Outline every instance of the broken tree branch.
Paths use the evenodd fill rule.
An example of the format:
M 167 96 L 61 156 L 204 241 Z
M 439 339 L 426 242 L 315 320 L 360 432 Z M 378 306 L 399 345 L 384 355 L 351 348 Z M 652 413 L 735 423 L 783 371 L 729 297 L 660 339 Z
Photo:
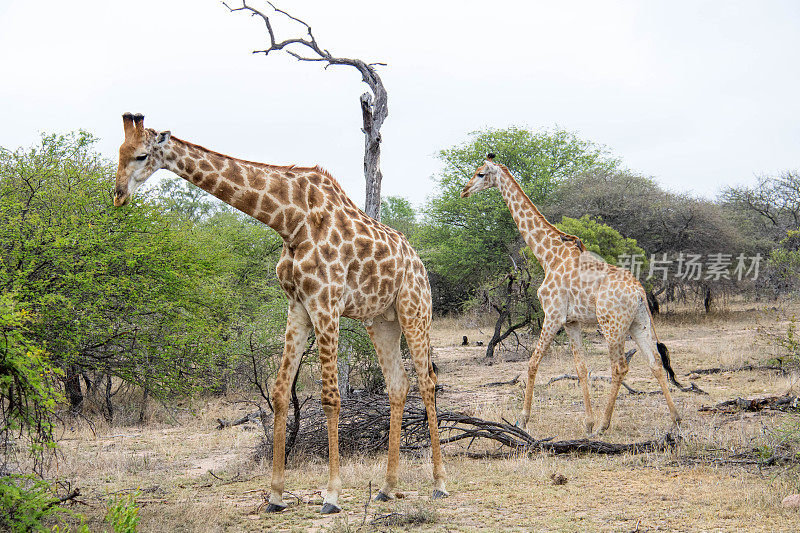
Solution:
M 272 414 L 260 409 L 259 410 L 245 415 L 233 421 L 226 421 L 217 417 L 218 426 L 216 429 L 220 430 L 228 427 L 232 427 L 247 423 L 260 421 L 262 416 L 269 416 Z
M 555 454 L 578 453 L 616 454 L 663 450 L 673 446 L 679 441 L 670 434 L 657 439 L 629 444 L 616 444 L 585 439 L 556 441 L 551 438 L 537 439 L 518 427 L 505 421 L 500 422 L 484 420 L 461 413 L 440 410 L 437 415 L 440 422 L 440 443 L 445 444 L 467 440 L 471 442 L 481 439 L 493 441 L 504 448 L 503 453 L 533 453 L 542 451 Z M 388 442 L 389 424 L 389 407 L 388 398 L 381 396 L 341 399 L 340 424 L 340 453 L 344 456 L 364 453 L 385 451 Z M 325 429 L 326 415 L 316 400 L 305 408 L 296 444 L 296 455 L 302 453 L 324 457 L 327 453 L 327 433 Z M 419 397 L 409 397 L 402 420 L 401 441 L 401 450 L 417 454 L 429 446 L 429 436 L 425 410 Z M 269 457 L 272 444 L 268 442 L 259 447 L 258 453 Z
M 800 398 L 787 394 L 788 395 L 760 397 L 750 399 L 738 398 L 718 403 L 712 406 L 703 406 L 698 410 L 702 412 L 714 412 L 733 413 L 744 411 L 755 412 L 765 410 L 776 410 L 786 412 L 800 412 Z
M 716 367 L 701 369 L 697 369 L 689 371 L 684 375 L 708 375 L 720 373 L 748 371 L 765 371 L 772 370 L 785 372 L 785 369 L 780 366 L 772 365 L 755 365 L 749 364 L 739 367 L 732 367 L 728 368 L 724 367 Z
M 552 378 L 545 384 L 545 388 L 553 383 L 564 380 L 570 380 L 579 381 L 579 377 L 575 374 L 562 374 Z M 644 394 L 649 395 L 661 394 L 661 391 L 656 391 L 648 392 L 635 389 L 631 387 L 624 381 L 620 384 L 631 394 L 638 395 Z M 608 376 L 597 376 L 590 374 L 588 377 L 590 381 L 612 382 L 612 378 Z
M 657 395 L 662 394 L 662 390 L 650 391 L 643 391 L 633 388 L 623 381 L 621 384 L 630 394 L 637 395 Z M 557 381 L 566 380 L 580 381 L 576 374 L 563 374 L 552 378 L 544 385 L 546 387 Z M 694 383 L 688 386 L 678 388 L 683 392 L 688 392 L 706 395 L 708 394 Z M 609 376 L 595 376 L 590 373 L 588 377 L 590 381 L 599 381 L 611 383 L 613 379 Z
M 362 112 L 362 130 L 365 136 L 364 170 L 366 183 L 365 213 L 376 220 L 380 220 L 380 196 L 382 177 L 380 162 L 381 127 L 388 114 L 388 96 L 381 79 L 374 67 L 386 65 L 378 62 L 367 63 L 362 60 L 335 56 L 319 45 L 309 24 L 267 2 L 274 11 L 305 27 L 305 36 L 288 38 L 280 41 L 276 38 L 275 32 L 269 15 L 247 4 L 246 0 L 242 0 L 242 6 L 233 8 L 225 2 L 221 2 L 232 12 L 244 11 L 259 18 L 264 22 L 269 38 L 269 47 L 252 52 L 267 55 L 274 51 L 283 51 L 299 61 L 326 62 L 325 69 L 333 65 L 346 65 L 357 69 L 372 93 L 366 92 L 360 96 L 360 105 Z M 296 50 L 302 49 L 308 56 Z
M 513 379 L 508 381 L 504 381 L 492 382 L 481 385 L 479 387 L 492 387 L 497 386 L 514 385 L 519 382 L 520 374 L 517 374 Z
M 55 506 L 75 499 L 80 495 L 80 490 L 76 488 L 66 495 L 58 498 L 58 499 L 51 502 L 44 506 L 43 510 L 47 510 Z

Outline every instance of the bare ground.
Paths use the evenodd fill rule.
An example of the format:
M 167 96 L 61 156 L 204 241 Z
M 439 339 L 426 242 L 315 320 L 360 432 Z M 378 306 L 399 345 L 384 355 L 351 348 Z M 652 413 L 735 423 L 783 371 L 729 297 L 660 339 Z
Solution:
M 471 459 L 461 456 L 462 444 L 444 446 L 450 498 L 430 502 L 432 468 L 428 457 L 402 456 L 400 464 L 402 499 L 364 507 L 370 481 L 374 495 L 383 478 L 385 456 L 350 458 L 342 462 L 342 514 L 324 517 L 317 514 L 326 482 L 327 462 L 317 459 L 294 460 L 287 469 L 288 510 L 276 516 L 258 512 L 269 485 L 270 464 L 255 463 L 253 454 L 261 429 L 253 424 L 217 431 L 216 417 L 232 419 L 253 408 L 230 399 L 197 402 L 193 410 L 170 422 L 137 427 L 97 427 L 95 436 L 80 420 L 64 434 L 57 474 L 80 487 L 85 504 L 75 509 L 88 517 L 91 530 L 101 530 L 106 500 L 113 494 L 138 491 L 141 531 L 351 531 L 386 513 L 428 509 L 433 521 L 414 528 L 435 531 L 514 530 L 569 531 L 798 531 L 800 515 L 780 507 L 781 498 L 800 489 L 800 478 L 793 467 L 740 466 L 723 462 L 734 452 L 770 448 L 800 422 L 795 415 L 773 412 L 730 415 L 698 412 L 699 407 L 732 398 L 785 393 L 794 383 L 775 371 L 747 371 L 695 376 L 691 379 L 710 395 L 673 393 L 684 420 L 680 429 L 685 442 L 675 451 L 619 457 L 534 455 L 507 459 Z M 465 319 L 437 320 L 432 341 L 443 387 L 437 407 L 464 411 L 486 419 L 515 419 L 520 408 L 527 366 L 527 354 L 509 347 L 488 364 L 482 347 L 460 347 L 462 334 L 473 340 L 486 340 L 491 332 Z M 687 382 L 689 369 L 759 363 L 778 354 L 768 334 L 785 330 L 790 311 L 765 310 L 752 304 L 710 316 L 690 312 L 656 320 L 660 339 L 669 346 L 678 378 Z M 574 371 L 571 354 L 565 344 L 555 345 L 539 369 L 530 431 L 535 437 L 582 438 L 583 407 L 578 382 L 564 381 L 545 386 L 550 377 Z M 662 395 L 631 395 L 623 391 L 619 397 L 611 428 L 604 438 L 612 442 L 631 442 L 660 436 L 671 427 Z M 585 330 L 592 372 L 608 376 L 609 366 L 604 343 L 594 330 Z M 626 381 L 634 388 L 651 391 L 658 388 L 644 361 L 636 356 Z M 596 416 L 604 406 L 607 384 L 594 381 L 592 395 Z M 485 383 L 512 379 L 522 373 L 519 384 L 481 388 Z M 563 474 L 567 483 L 555 486 L 550 474 Z

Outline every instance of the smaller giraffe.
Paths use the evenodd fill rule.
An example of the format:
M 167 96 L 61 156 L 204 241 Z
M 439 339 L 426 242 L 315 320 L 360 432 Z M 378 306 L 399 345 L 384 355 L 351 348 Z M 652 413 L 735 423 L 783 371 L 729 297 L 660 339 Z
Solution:
M 135 190 L 159 169 L 167 169 L 275 230 L 285 242 L 275 271 L 289 302 L 283 355 L 272 393 L 274 412 L 272 481 L 267 512 L 284 511 L 285 440 L 289 390 L 311 331 L 315 333 L 322 370 L 322 405 L 327 417 L 329 456 L 329 478 L 321 514 L 340 512 L 338 498 L 342 488 L 339 473 L 338 427 L 341 402 L 337 379 L 337 356 L 340 317 L 362 320 L 375 347 L 390 402 L 390 421 L 386 480 L 375 499 L 383 502 L 393 497 L 396 488 L 402 415 L 410 384 L 403 365 L 400 345 L 401 335 L 405 335 L 425 407 L 430 436 L 434 483 L 433 498 L 447 497 L 435 405 L 436 374 L 430 358 L 431 294 L 426 268 L 403 234 L 365 215 L 345 193 L 335 179 L 319 167 L 276 166 L 233 158 L 172 136 L 170 132 L 143 128 L 144 115 L 123 114 L 124 142 L 120 147 L 114 202 L 117 207 L 128 204 Z
M 626 337 L 629 333 L 647 359 L 649 367 L 661 386 L 674 424 L 679 422 L 680 418 L 669 391 L 665 369 L 673 383 L 680 388 L 671 367 L 666 346 L 657 340 L 645 292 L 639 281 L 627 270 L 609 264 L 587 251 L 578 237 L 564 233 L 546 220 L 505 166 L 494 162 L 494 154 L 488 154 L 486 159 L 460 193 L 463 198 L 490 187 L 498 188 L 527 244 L 544 269 L 545 277 L 537 292 L 545 315 L 540 335 L 529 362 L 528 377 L 522 414 L 518 423 L 525 429 L 530 418 L 534 383 L 539 363 L 548 350 L 555 335 L 563 326 L 569 338 L 585 404 L 585 429 L 591 435 L 595 423 L 590 401 L 584 348 L 582 343 L 581 324 L 598 324 L 608 344 L 612 368 L 612 383 L 602 423 L 596 434 L 608 430 L 619 388 L 628 370 L 628 362 L 622 351 Z

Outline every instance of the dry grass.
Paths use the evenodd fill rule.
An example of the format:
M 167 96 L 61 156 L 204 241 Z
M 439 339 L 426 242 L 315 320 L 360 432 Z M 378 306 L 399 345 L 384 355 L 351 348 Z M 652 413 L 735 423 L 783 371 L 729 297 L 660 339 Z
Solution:
M 171 421 L 153 422 L 144 427 L 98 427 L 96 436 L 79 422 L 65 434 L 58 474 L 80 486 L 88 506 L 77 509 L 90 517 L 90 529 L 100 529 L 105 500 L 115 492 L 140 489 L 142 531 L 243 531 L 384 530 L 392 528 L 444 531 L 505 530 L 596 531 L 697 530 L 797 531 L 800 526 L 800 515 L 780 509 L 780 499 L 800 487 L 797 473 L 785 468 L 759 471 L 718 463 L 692 465 L 687 459 L 700 455 L 723 458 L 732 451 L 774 445 L 775 436 L 799 421 L 784 413 L 725 415 L 698 412 L 698 407 L 739 396 L 782 394 L 793 382 L 773 372 L 736 372 L 700 376 L 696 381 L 710 396 L 675 392 L 675 400 L 684 418 L 681 429 L 686 442 L 673 452 L 616 457 L 535 455 L 502 460 L 472 460 L 459 455 L 460 445 L 444 446 L 451 498 L 429 503 L 432 473 L 429 458 L 401 457 L 400 469 L 404 500 L 370 504 L 364 519 L 364 506 L 369 481 L 374 492 L 382 483 L 385 456 L 344 459 L 342 466 L 344 516 L 326 518 L 317 514 L 327 476 L 327 462 L 318 459 L 289 465 L 287 472 L 289 510 L 279 515 L 255 514 L 268 487 L 270 464 L 253 464 L 252 453 L 259 439 L 259 428 L 251 424 L 217 432 L 215 418 L 236 418 L 252 407 L 224 400 L 202 401 Z M 490 365 L 483 359 L 484 347 L 460 347 L 461 338 L 486 339 L 491 331 L 473 318 L 437 320 L 432 339 L 444 389 L 439 397 L 439 408 L 463 410 L 487 419 L 515 419 L 520 408 L 527 361 L 515 352 L 501 352 Z M 678 310 L 657 321 L 657 332 L 670 349 L 677 374 L 684 382 L 689 369 L 755 363 L 777 355 L 764 333 L 784 329 L 791 310 L 761 310 L 753 304 L 739 304 L 713 316 Z M 530 431 L 537 437 L 581 438 L 583 406 L 577 382 L 560 382 L 544 387 L 550 376 L 574 371 L 571 354 L 565 345 L 556 345 L 542 363 L 538 376 Z M 667 409 L 662 396 L 636 396 L 621 392 L 608 437 L 614 443 L 655 437 L 670 429 Z M 416 508 L 430 510 L 435 519 L 395 526 L 369 525 L 373 518 L 395 512 L 407 512 Z M 604 343 L 593 331 L 587 330 L 588 366 L 595 373 L 608 374 L 609 365 Z M 637 389 L 656 390 L 656 384 L 642 358 L 635 357 L 626 381 Z M 594 382 L 591 391 L 596 417 L 605 403 L 606 384 Z M 520 385 L 483 388 L 482 383 L 509 380 L 522 372 Z M 566 484 L 553 485 L 551 474 L 565 475 Z

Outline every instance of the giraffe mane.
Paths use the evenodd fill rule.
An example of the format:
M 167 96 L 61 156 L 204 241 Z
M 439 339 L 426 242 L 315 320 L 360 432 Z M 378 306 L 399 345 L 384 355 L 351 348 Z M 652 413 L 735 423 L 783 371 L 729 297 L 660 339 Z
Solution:
M 541 212 L 536 205 L 532 202 L 519 183 L 513 176 L 513 175 L 508 167 L 501 163 L 496 163 L 492 162 L 501 168 L 511 179 L 514 185 L 527 201 L 532 208 L 536 216 L 540 217 L 547 227 L 559 235 L 564 242 L 569 241 L 574 242 L 581 252 L 586 250 L 585 246 L 580 238 L 574 235 L 569 234 L 559 229 L 550 222 Z
M 331 182 L 343 192 L 344 190 L 336 179 L 329 171 L 320 165 L 310 166 L 299 166 L 295 164 L 283 165 L 277 165 L 243 159 L 224 154 L 207 148 L 201 145 L 184 140 L 173 136 L 172 139 L 180 142 L 190 147 L 197 148 L 208 153 L 238 162 L 273 170 L 282 171 L 286 172 L 295 170 L 301 172 L 316 172 L 331 180 Z M 147 131 L 156 134 L 157 132 L 151 128 L 147 128 Z

